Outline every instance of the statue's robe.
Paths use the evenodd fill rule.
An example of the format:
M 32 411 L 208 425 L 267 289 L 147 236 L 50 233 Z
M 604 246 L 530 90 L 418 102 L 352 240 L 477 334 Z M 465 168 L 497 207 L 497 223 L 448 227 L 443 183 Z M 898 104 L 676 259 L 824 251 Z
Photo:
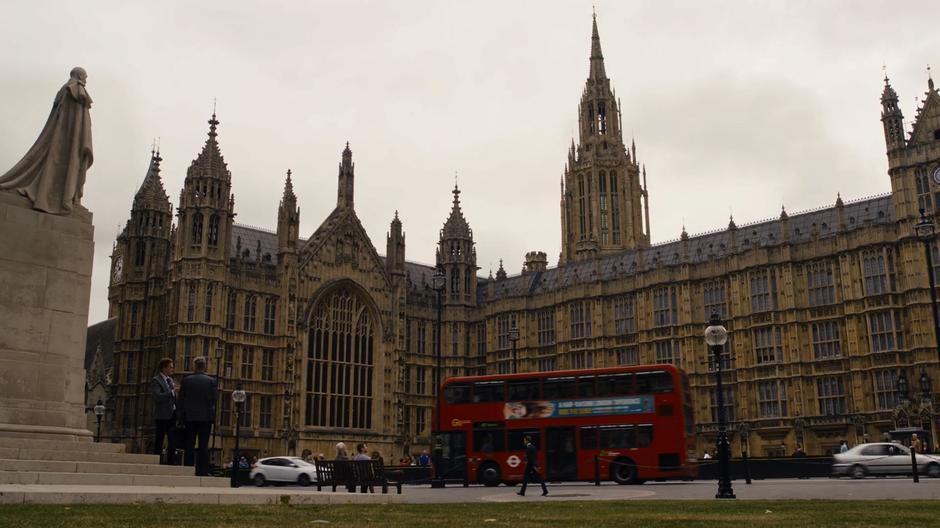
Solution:
M 69 214 L 75 205 L 80 204 L 87 169 L 92 165 L 93 159 L 90 114 L 89 109 L 92 102 L 83 84 L 72 78 L 57 93 L 49 118 L 35 143 L 20 161 L 0 178 L 0 189 L 15 190 L 31 199 L 34 209 L 56 214 Z

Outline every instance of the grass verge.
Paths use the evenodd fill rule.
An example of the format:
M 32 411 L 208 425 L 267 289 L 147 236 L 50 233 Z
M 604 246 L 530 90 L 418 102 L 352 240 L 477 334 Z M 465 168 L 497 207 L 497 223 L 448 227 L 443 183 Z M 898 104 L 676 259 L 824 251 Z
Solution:
M 379 527 L 383 528 L 436 526 L 485 528 L 509 526 L 516 528 L 543 526 L 577 526 L 582 528 L 621 527 L 628 525 L 642 527 L 700 527 L 759 526 L 763 528 L 792 527 L 827 527 L 938 526 L 940 505 L 933 501 L 632 501 L 612 501 L 484 504 L 480 503 L 304 506 L 219 506 L 160 504 L 132 505 L 22 505 L 0 506 L 0 524 L 5 528 L 95 528 L 104 527 L 165 528 L 266 527 L 287 528 L 325 526 Z

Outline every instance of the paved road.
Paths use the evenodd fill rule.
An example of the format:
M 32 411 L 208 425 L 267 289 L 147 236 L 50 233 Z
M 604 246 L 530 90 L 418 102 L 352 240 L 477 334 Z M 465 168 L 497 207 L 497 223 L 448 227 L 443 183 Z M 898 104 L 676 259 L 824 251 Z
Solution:
M 465 488 L 458 484 L 450 485 L 444 489 L 431 489 L 428 485 L 418 486 L 405 485 L 403 489 L 404 502 L 413 503 L 495 502 L 581 500 L 677 499 L 713 500 L 717 487 L 716 481 L 698 481 L 694 482 L 651 482 L 636 486 L 622 486 L 612 483 L 602 483 L 601 487 L 588 483 L 549 484 L 550 495 L 542 498 L 538 486 L 529 489 L 525 498 L 515 494 L 521 488 L 501 486 L 492 488 L 475 485 Z M 814 479 L 790 479 L 756 480 L 750 485 L 738 480 L 733 482 L 734 490 L 738 499 L 758 499 L 769 500 L 792 499 L 860 500 L 881 499 L 940 499 L 940 479 L 923 478 L 917 485 L 908 478 L 871 478 L 859 480 L 818 478 Z

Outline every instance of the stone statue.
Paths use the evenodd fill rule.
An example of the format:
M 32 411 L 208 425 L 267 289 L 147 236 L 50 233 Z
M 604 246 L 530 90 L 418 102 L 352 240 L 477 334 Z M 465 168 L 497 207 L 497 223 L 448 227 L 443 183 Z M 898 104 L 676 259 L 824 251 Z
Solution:
M 16 165 L 0 178 L 0 189 L 15 191 L 29 198 L 34 209 L 55 214 L 70 214 L 74 206 L 80 205 L 87 170 L 93 163 L 90 111 L 92 101 L 85 88 L 87 74 L 82 67 L 74 67 L 70 73 L 70 79 L 58 92 L 46 124 L 33 146 Z

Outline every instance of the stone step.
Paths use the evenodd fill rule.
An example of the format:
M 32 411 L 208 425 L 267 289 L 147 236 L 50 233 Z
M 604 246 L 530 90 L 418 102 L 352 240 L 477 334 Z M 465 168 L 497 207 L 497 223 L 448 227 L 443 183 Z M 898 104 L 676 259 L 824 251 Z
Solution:
M 69 441 L 4 437 L 0 437 L 0 448 L 26 448 L 72 452 L 124 453 L 126 447 L 122 444 Z
M 72 461 L 128 463 L 147 464 L 159 464 L 159 455 L 126 453 L 96 452 L 78 452 L 40 449 L 28 447 L 15 448 L 11 447 L 0 447 L 0 459 L 37 460 L 49 460 Z
M 98 486 L 147 486 L 228 488 L 230 484 L 229 479 L 223 478 L 187 476 L 124 474 L 46 472 L 11 471 L 0 471 L 0 484 L 41 485 Z
M 137 487 L 101 486 L 35 485 L 0 484 L 0 504 L 119 504 L 140 503 L 197 504 L 285 504 L 297 505 L 301 504 L 404 503 L 404 496 L 395 494 L 368 494 L 309 490 L 244 487 L 233 489 L 194 487 L 173 487 L 143 486 Z
M 117 474 L 162 475 L 194 476 L 194 467 L 131 463 L 96 462 L 45 460 L 34 460 L 0 459 L 0 471 L 50 472 L 69 473 L 94 473 Z

